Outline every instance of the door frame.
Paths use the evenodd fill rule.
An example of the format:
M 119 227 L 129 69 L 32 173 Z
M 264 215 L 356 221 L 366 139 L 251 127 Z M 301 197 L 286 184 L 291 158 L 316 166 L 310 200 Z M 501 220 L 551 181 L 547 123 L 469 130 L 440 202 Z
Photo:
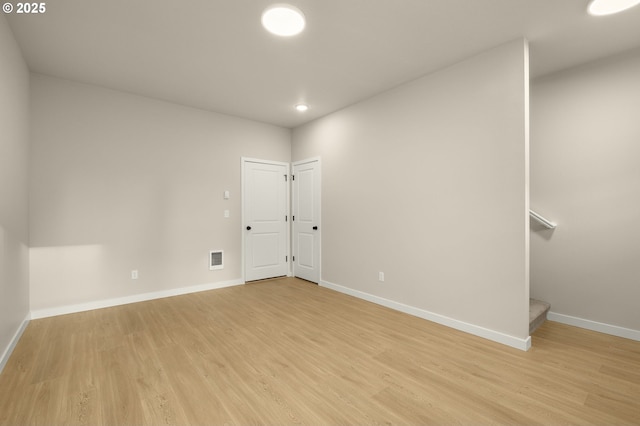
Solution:
M 315 162 L 317 162 L 318 170 L 319 200 L 318 223 L 319 231 L 317 235 L 318 241 L 318 283 L 316 284 L 320 285 L 322 281 L 322 234 L 323 230 L 322 219 L 322 164 L 321 157 L 317 156 L 306 159 L 297 161 L 291 163 L 291 172 L 293 175 L 293 167 L 299 165 Z M 295 225 L 293 220 L 290 223 L 290 230 L 291 238 L 294 239 L 293 229 Z M 290 266 L 291 275 L 295 277 L 293 261 Z M 293 247 L 290 253 L 293 256 Z M 292 181 L 290 186 L 294 185 Z M 293 205 L 293 199 L 290 204 Z
M 291 163 L 246 157 L 241 157 L 241 225 L 240 229 L 241 243 L 241 270 L 242 282 L 246 284 L 245 233 L 245 189 L 245 167 L 246 163 L 257 163 L 281 166 L 285 166 L 285 172 L 287 176 L 286 195 L 286 213 L 288 226 L 286 226 L 286 233 L 285 237 L 286 243 L 286 254 L 288 259 L 287 264 L 287 276 L 292 276 L 291 255 L 291 195 L 290 197 L 291 189 L 290 179 L 291 173 Z

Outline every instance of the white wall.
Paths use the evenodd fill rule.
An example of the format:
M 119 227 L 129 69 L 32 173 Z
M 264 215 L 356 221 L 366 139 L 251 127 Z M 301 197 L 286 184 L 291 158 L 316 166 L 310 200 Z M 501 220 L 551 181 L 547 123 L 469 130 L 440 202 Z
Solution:
M 352 290 L 406 305 L 522 340 L 528 338 L 528 68 L 526 43 L 519 39 L 295 129 L 293 133 L 292 159 L 296 161 L 315 156 L 322 156 L 322 218 L 323 223 L 322 280 Z M 385 272 L 385 283 L 378 282 L 378 271 Z
M 32 134 L 33 146 L 31 158 L 31 308 L 35 311 L 191 286 L 238 281 L 241 277 L 241 186 L 240 165 L 242 156 L 282 161 L 290 161 L 290 130 L 274 126 L 190 108 L 124 93 L 39 75 L 32 75 Z M 209 249 L 224 249 L 224 270 L 208 271 Z M 139 280 L 130 280 L 130 271 L 139 270 Z M 223 190 L 231 191 L 231 200 L 223 200 Z M 231 218 L 223 218 L 224 209 L 230 209 Z
M 531 296 L 550 302 L 553 312 L 640 331 L 640 49 L 632 52 L 539 79 L 532 87 L 531 206 L 560 224 L 554 232 L 536 229 L 531 235 Z
M 28 157 L 29 137 L 28 126 L 29 74 L 25 63 L 4 16 L 0 16 L 0 253 L 0 371 L 12 341 L 27 318 L 29 312 L 28 215 Z

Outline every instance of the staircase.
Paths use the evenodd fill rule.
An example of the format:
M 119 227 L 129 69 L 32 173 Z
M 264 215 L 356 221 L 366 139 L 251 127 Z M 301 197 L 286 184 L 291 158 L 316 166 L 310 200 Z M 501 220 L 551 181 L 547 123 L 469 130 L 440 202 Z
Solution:
M 545 302 L 533 299 L 530 299 L 529 314 L 529 333 L 530 335 L 539 327 L 546 321 L 547 314 L 550 308 L 550 304 Z

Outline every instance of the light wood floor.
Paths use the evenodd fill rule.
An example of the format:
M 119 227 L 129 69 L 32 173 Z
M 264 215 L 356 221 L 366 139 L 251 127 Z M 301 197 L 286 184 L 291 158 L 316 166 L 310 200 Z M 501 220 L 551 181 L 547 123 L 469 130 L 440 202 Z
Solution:
M 640 424 L 640 343 L 548 322 L 533 335 L 533 347 L 528 353 L 513 349 L 319 287 L 300 280 L 284 279 L 33 321 L 29 325 L 0 377 L 0 425 L 36 424 L 147 425 L 174 424 L 366 424 L 385 423 L 408 424 Z

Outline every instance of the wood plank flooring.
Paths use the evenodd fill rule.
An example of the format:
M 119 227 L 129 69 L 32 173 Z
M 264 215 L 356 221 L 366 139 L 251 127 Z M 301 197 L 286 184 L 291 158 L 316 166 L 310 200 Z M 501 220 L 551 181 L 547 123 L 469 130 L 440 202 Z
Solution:
M 61 424 L 109 425 L 304 424 L 640 424 L 640 343 L 547 321 L 534 335 L 530 352 L 516 350 L 295 279 L 288 278 L 129 305 L 31 321 L 0 377 L 0 425 Z

